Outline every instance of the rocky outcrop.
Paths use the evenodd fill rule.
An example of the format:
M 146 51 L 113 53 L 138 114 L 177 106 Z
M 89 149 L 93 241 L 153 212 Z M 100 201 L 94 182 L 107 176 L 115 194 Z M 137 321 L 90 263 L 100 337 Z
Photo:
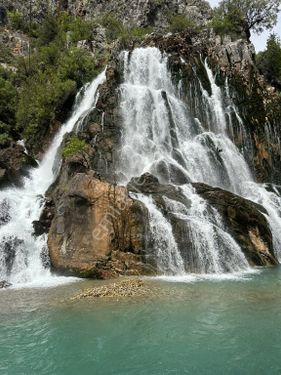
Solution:
M 274 255 L 273 247 L 272 236 L 268 223 L 265 216 L 266 212 L 264 208 L 248 200 L 227 191 L 209 186 L 204 184 L 197 183 L 192 185 L 194 186 L 198 194 L 204 198 L 210 205 L 216 208 L 222 217 L 227 230 L 239 244 L 251 265 L 265 266 L 279 264 Z
M 145 247 L 147 224 L 147 210 L 141 203 L 130 198 L 126 188 L 101 181 L 95 177 L 93 173 L 77 173 L 69 181 L 67 185 L 56 185 L 54 197 L 55 213 L 49 232 L 48 243 L 52 267 L 56 271 L 67 274 L 74 274 L 84 277 L 107 278 L 119 275 L 137 275 L 154 273 L 155 269 L 147 262 L 144 251 Z
M 274 254 L 272 237 L 270 228 L 265 216 L 266 212 L 264 208 L 246 199 L 224 190 L 199 183 L 192 183 L 193 186 L 198 194 L 207 201 L 209 205 L 215 208 L 219 213 L 225 226 L 226 231 L 231 234 L 242 250 L 251 265 L 265 266 L 279 264 Z M 180 187 L 176 187 L 171 185 L 161 185 L 156 177 L 147 173 L 139 178 L 132 179 L 127 188 L 132 192 L 150 195 L 157 206 L 165 217 L 171 224 L 176 242 L 188 269 L 189 267 L 190 256 L 189 252 L 192 252 L 192 236 L 187 225 L 187 221 L 174 213 L 166 198 L 174 205 L 180 203 L 187 213 L 192 203 L 182 191 Z
M 143 27 L 150 26 L 154 26 L 162 28 L 168 25 L 170 17 L 177 14 L 185 15 L 199 23 L 205 23 L 210 16 L 211 10 L 210 6 L 207 1 L 203 0 L 138 0 L 130 2 L 129 7 L 127 0 L 92 0 L 88 1 L 82 0 L 49 0 L 48 2 L 41 0 L 31 0 L 31 13 L 33 20 L 42 20 L 48 12 L 55 13 L 66 10 L 76 16 L 81 16 L 91 18 L 96 18 L 106 13 L 110 13 L 121 20 L 126 25 Z M 6 14 L 8 10 L 20 10 L 27 18 L 29 13 L 29 7 L 17 0 L 1 0 L 0 5 L 1 17 L 0 22 L 6 22 Z
M 32 157 L 26 154 L 24 148 L 20 145 L 16 143 L 12 143 L 8 148 L 0 149 L 0 188 L 3 188 L 11 184 L 16 185 L 21 185 L 22 177 L 28 175 L 29 171 L 31 167 L 36 167 L 37 163 Z
M 11 286 L 12 286 L 12 284 L 4 280 L 2 281 L 0 281 L 0 289 L 5 289 Z

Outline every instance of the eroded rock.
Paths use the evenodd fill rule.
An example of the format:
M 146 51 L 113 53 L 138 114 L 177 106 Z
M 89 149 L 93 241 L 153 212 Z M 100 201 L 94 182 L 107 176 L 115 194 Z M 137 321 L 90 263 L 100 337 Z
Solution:
M 50 228 L 48 241 L 51 263 L 54 270 L 64 273 L 97 278 L 107 278 L 114 277 L 120 274 L 128 274 L 133 275 L 146 274 L 155 272 L 149 264 L 147 266 L 143 251 L 145 247 L 145 242 L 147 226 L 147 210 L 141 202 L 131 199 L 126 188 L 101 181 L 92 174 L 77 173 L 70 180 L 68 184 L 63 186 L 63 191 L 57 186 L 54 198 L 55 210 L 55 215 Z

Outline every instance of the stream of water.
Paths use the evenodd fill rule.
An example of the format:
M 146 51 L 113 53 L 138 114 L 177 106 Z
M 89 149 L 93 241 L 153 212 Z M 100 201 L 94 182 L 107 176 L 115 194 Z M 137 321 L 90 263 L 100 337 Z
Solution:
M 273 232 L 276 256 L 280 259 L 281 239 L 281 200 L 277 191 L 269 192 L 266 187 L 255 182 L 253 175 L 244 155 L 250 150 L 239 150 L 232 140 L 232 124 L 229 120 L 229 110 L 233 111 L 243 134 L 245 133 L 243 122 L 231 100 L 227 81 L 223 92 L 218 85 L 206 59 L 203 63 L 211 88 L 211 93 L 206 92 L 199 80 L 200 93 L 195 90 L 191 95 L 199 97 L 196 116 L 192 116 L 178 89 L 173 85 L 168 66 L 168 56 L 162 53 L 156 48 L 139 48 L 130 53 L 124 52 L 121 57 L 124 62 L 124 83 L 121 88 L 121 105 L 124 126 L 123 143 L 120 167 L 120 182 L 127 183 L 131 178 L 149 172 L 158 177 L 159 181 L 164 184 L 181 185 L 181 190 L 192 203 L 190 210 L 182 208 L 175 202 L 169 205 L 169 211 L 185 220 L 187 229 L 192 239 L 187 250 L 191 255 L 185 266 L 186 272 L 211 273 L 237 272 L 249 270 L 249 266 L 238 244 L 225 230 L 222 218 L 216 210 L 207 208 L 207 203 L 197 195 L 188 182 L 201 182 L 231 191 L 264 206 L 268 213 L 267 217 Z M 162 262 L 159 267 L 163 271 L 170 269 L 171 273 L 182 274 L 182 265 L 179 260 L 175 263 L 171 254 L 175 252 L 176 240 L 163 241 L 163 230 L 168 226 L 160 212 L 158 218 L 158 227 L 154 234 L 159 237 L 156 242 L 161 243 Z M 150 210 L 152 226 L 155 226 L 156 207 L 152 200 L 144 199 L 140 194 L 139 199 L 143 201 Z M 166 230 L 166 236 L 173 236 L 173 232 Z M 228 103 L 224 104 L 223 97 L 227 97 Z M 198 118 L 205 118 L 204 125 Z M 245 148 L 249 145 L 245 141 Z M 162 264 L 166 258 L 166 265 Z
M 7 280 L 14 285 L 40 285 L 44 286 L 51 285 L 67 281 L 67 278 L 57 278 L 51 275 L 48 265 L 44 264 L 44 260 L 48 259 L 47 239 L 45 235 L 38 237 L 34 237 L 33 221 L 38 220 L 43 207 L 44 195 L 47 189 L 55 179 L 57 172 L 59 168 L 60 158 L 58 151 L 65 135 L 73 130 L 75 126 L 79 125 L 96 103 L 98 94 L 97 90 L 100 84 L 105 81 L 105 72 L 102 73 L 78 93 L 72 114 L 69 119 L 61 128 L 55 137 L 38 168 L 32 170 L 29 177 L 24 178 L 23 188 L 10 188 L 0 192 L 0 201 L 1 205 L 0 212 L 2 220 L 0 222 L 0 280 Z

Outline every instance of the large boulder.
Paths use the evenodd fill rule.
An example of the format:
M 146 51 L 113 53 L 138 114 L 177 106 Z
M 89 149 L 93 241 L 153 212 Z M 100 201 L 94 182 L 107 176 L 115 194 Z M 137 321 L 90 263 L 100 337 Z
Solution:
M 230 192 L 200 183 L 195 183 L 194 186 L 198 194 L 204 198 L 209 204 L 218 210 L 224 221 L 227 230 L 233 237 L 240 246 L 251 265 L 265 266 L 279 264 L 274 254 L 272 236 L 270 228 L 265 216 L 266 212 L 264 208 L 259 205 Z
M 144 254 L 148 212 L 141 202 L 131 199 L 126 188 L 101 181 L 90 173 L 76 173 L 61 190 L 59 184 L 53 193 L 55 208 L 55 215 L 49 231 L 48 243 L 51 262 L 53 269 L 58 272 L 66 274 L 72 274 L 84 277 L 107 278 L 119 275 L 129 275 L 150 274 L 156 272 L 146 261 Z
M 132 178 L 127 186 L 128 190 L 133 193 L 141 193 L 147 195 L 152 195 L 153 199 L 157 205 L 162 207 L 164 210 L 165 204 L 163 200 L 163 196 L 169 199 L 182 204 L 187 207 L 189 207 L 191 203 L 188 198 L 184 195 L 179 187 L 171 185 L 160 184 L 159 179 L 150 173 L 146 173 L 142 175 L 143 176 Z

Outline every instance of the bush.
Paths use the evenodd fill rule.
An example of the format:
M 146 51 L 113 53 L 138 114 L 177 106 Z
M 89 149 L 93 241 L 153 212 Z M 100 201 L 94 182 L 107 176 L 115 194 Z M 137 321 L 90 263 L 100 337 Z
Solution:
M 121 21 L 116 18 L 112 13 L 106 13 L 99 21 L 100 23 L 106 30 L 107 37 L 111 40 L 112 40 L 116 39 L 122 35 L 124 36 L 127 32 L 126 28 L 124 26 Z
M 97 72 L 94 58 L 86 51 L 82 49 L 77 48 L 73 48 L 66 53 L 61 56 L 58 62 L 58 74 L 60 78 L 64 80 L 69 79 L 76 82 L 79 88 L 85 83 L 91 80 L 92 78 Z
M 12 28 L 16 30 L 24 30 L 26 25 L 23 14 L 20 12 L 16 10 L 17 11 L 11 11 L 7 13 L 8 19 L 9 22 Z
M 12 138 L 8 135 L 10 134 L 4 133 L 0 133 L 0 145 L 1 147 L 5 147 L 9 145 L 12 140 Z
M 15 114 L 18 96 L 17 97 L 17 92 L 12 83 L 7 80 L 3 79 L 5 78 L 0 77 L 0 114 L 1 122 L 8 124 L 13 125 L 15 121 Z
M 87 145 L 86 141 L 81 139 L 76 136 L 72 136 L 66 143 L 66 144 L 63 151 L 63 155 L 65 158 L 70 157 L 78 153 L 84 152 L 86 150 L 87 146 Z
M 24 138 L 28 139 L 33 138 L 35 134 L 44 135 L 49 124 L 55 117 L 56 113 L 61 107 L 70 95 L 74 94 L 75 89 L 81 86 L 92 78 L 96 73 L 95 61 L 92 56 L 88 51 L 77 48 L 76 46 L 72 47 L 70 44 L 78 38 L 90 37 L 90 27 L 88 22 L 84 23 L 82 19 L 77 20 L 73 17 L 63 14 L 57 18 L 49 16 L 38 29 L 38 33 L 33 43 L 36 48 L 34 48 L 30 57 L 19 59 L 17 76 L 20 87 L 19 103 L 16 115 L 17 125 L 17 129 L 23 132 Z
M 177 16 L 173 16 L 170 20 L 170 31 L 174 33 L 177 32 L 187 31 L 191 32 L 195 32 L 199 31 L 199 28 L 194 21 L 182 15 L 175 15 Z
M 233 32 L 233 26 L 230 20 L 226 18 L 222 18 L 215 15 L 212 20 L 208 23 L 208 27 L 214 30 L 217 34 L 222 35 L 226 35 Z
M 48 16 L 43 22 L 41 26 L 38 28 L 37 35 L 37 42 L 39 46 L 42 46 L 47 45 L 52 42 L 58 37 L 59 33 L 59 25 L 58 21 L 55 17 L 51 16 Z
M 21 93 L 16 115 L 17 123 L 17 128 L 22 131 L 25 138 L 27 138 L 35 134 L 40 130 L 48 125 L 50 121 L 54 119 L 56 111 L 60 108 L 69 96 L 70 94 L 74 92 L 76 86 L 74 81 L 69 80 L 63 81 L 54 73 L 48 71 L 45 73 L 38 73 L 35 80 L 33 77 L 27 81 Z

